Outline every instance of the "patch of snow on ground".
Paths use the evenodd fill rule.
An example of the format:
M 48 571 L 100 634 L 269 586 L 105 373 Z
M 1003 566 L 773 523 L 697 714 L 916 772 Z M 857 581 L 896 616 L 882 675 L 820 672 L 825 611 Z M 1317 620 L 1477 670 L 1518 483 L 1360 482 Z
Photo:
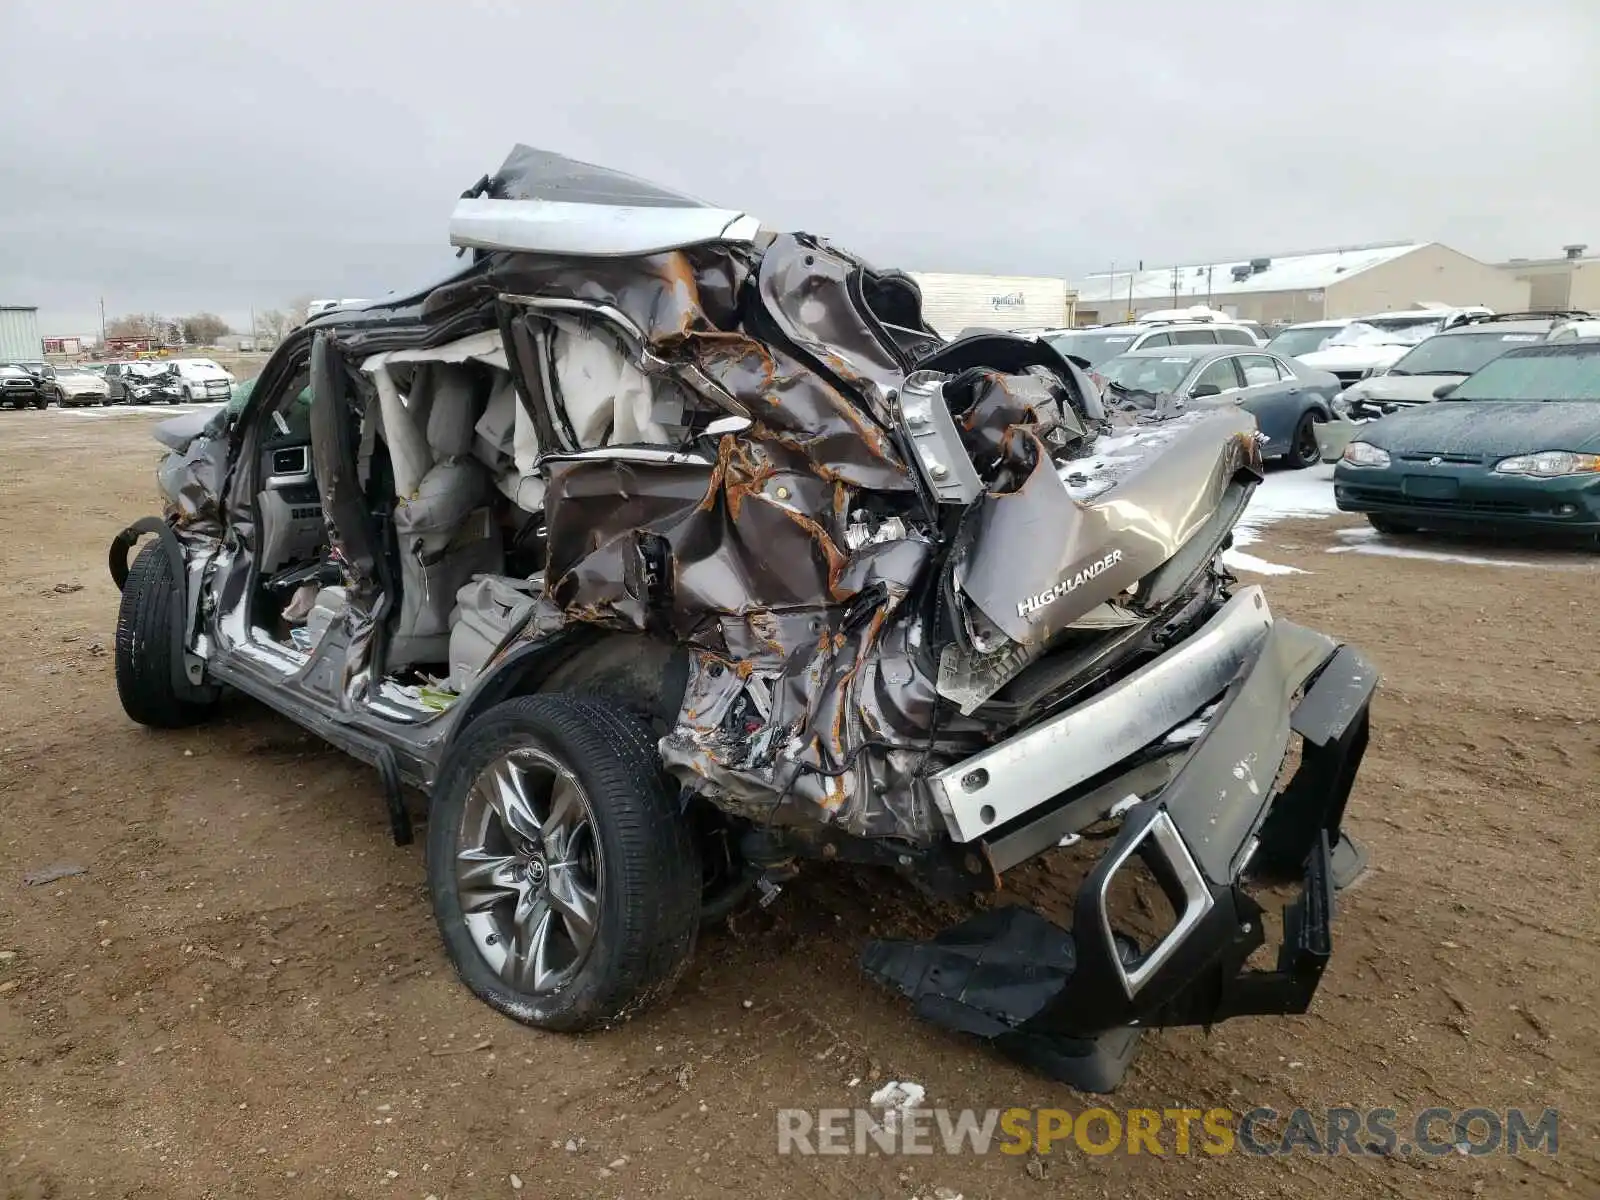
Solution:
M 1223 556 L 1223 563 L 1232 570 L 1252 573 L 1260 575 L 1282 575 L 1306 573 L 1303 569 L 1284 564 L 1277 564 L 1231 547 Z
M 1595 564 L 1581 561 L 1562 561 L 1556 558 L 1539 561 L 1479 554 L 1466 554 L 1443 550 L 1429 549 L 1407 543 L 1416 539 L 1399 539 L 1382 534 L 1372 528 L 1353 528 L 1337 531 L 1337 536 L 1348 544 L 1330 548 L 1329 553 L 1353 553 L 1478 566 L 1489 566 L 1531 569 L 1594 570 Z
M 1294 518 L 1319 519 L 1337 513 L 1332 486 L 1333 464 L 1319 464 L 1302 470 L 1275 470 L 1257 487 L 1234 530 L 1234 546 L 1222 556 L 1224 563 L 1232 569 L 1266 575 L 1303 573 L 1299 568 L 1273 563 L 1242 551 L 1243 547 L 1259 542 L 1264 528 L 1283 520 Z
M 156 414 L 173 415 L 199 411 L 210 412 L 223 406 L 219 403 L 181 402 L 175 405 L 125 404 L 116 404 L 108 406 L 80 406 L 64 408 L 53 407 L 44 411 L 62 416 L 89 417 L 107 417 Z

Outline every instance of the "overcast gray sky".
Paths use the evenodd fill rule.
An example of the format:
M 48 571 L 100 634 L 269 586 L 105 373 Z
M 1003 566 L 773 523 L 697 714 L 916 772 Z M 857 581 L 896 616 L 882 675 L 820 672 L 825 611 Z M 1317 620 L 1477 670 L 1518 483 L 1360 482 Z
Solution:
M 0 303 L 37 303 L 46 333 L 96 331 L 101 295 L 109 312 L 215 310 L 236 322 L 297 295 L 376 296 L 450 266 L 445 224 L 454 197 L 520 141 L 627 170 L 757 215 L 770 226 L 822 232 L 879 263 L 916 269 L 1073 275 L 1142 259 L 1151 264 L 1395 239 L 1439 240 L 1481 258 L 1557 255 L 1565 241 L 1599 241 L 1600 2 L 1409 1 L 1398 4 L 1210 0 L 1204 4 L 973 0 L 804 0 L 585 0 L 581 3 L 277 0 L 249 7 L 182 0 L 11 0 L 1 6 Z

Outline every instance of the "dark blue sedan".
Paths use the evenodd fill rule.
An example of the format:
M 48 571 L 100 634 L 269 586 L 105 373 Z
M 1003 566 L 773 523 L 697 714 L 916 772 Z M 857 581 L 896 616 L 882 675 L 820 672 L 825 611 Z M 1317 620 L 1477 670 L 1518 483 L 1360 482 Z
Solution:
M 1320 460 L 1314 425 L 1331 419 L 1331 403 L 1342 387 L 1335 375 L 1259 349 L 1196 345 L 1132 351 L 1113 358 L 1096 367 L 1094 376 L 1112 404 L 1122 397 L 1150 396 L 1185 405 L 1235 403 L 1256 417 L 1263 457 L 1280 460 L 1298 469 Z
M 1529 346 L 1501 355 L 1458 385 L 1444 385 L 1435 394 L 1438 400 L 1361 426 L 1334 469 L 1335 499 L 1340 510 L 1364 513 L 1379 531 L 1402 533 L 1424 528 L 1477 532 L 1561 531 L 1595 537 L 1600 534 L 1600 338 Z

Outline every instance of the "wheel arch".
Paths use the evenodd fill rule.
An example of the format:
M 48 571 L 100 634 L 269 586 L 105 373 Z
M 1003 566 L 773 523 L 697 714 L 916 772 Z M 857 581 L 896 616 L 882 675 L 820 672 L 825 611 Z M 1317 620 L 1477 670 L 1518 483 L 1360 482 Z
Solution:
M 561 691 L 593 691 L 624 699 L 660 732 L 674 724 L 688 680 L 688 650 L 645 635 L 579 625 L 547 636 L 516 643 L 490 667 L 461 705 L 450 735 L 453 741 L 478 717 L 500 703 L 518 696 Z

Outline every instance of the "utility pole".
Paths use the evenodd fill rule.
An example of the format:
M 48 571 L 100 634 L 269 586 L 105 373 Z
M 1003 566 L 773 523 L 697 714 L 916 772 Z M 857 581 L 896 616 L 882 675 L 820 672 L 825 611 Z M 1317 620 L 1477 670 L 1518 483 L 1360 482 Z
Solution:
M 106 342 L 107 332 L 104 300 L 102 295 L 99 301 L 101 332 L 101 347 L 103 352 Z
M 1172 268 L 1171 277 L 1172 296 L 1173 306 L 1176 307 L 1178 299 L 1180 282 L 1180 269 L 1176 266 Z
M 1133 296 L 1134 290 L 1135 272 L 1131 271 L 1128 283 L 1128 297 L 1126 315 L 1130 321 L 1134 318 Z M 1138 271 L 1142 272 L 1143 268 L 1142 260 L 1138 260 Z
M 1212 283 L 1212 277 L 1213 265 L 1208 265 L 1206 269 L 1207 287 L 1207 297 L 1206 304 L 1208 309 L 1212 307 L 1213 300 Z

